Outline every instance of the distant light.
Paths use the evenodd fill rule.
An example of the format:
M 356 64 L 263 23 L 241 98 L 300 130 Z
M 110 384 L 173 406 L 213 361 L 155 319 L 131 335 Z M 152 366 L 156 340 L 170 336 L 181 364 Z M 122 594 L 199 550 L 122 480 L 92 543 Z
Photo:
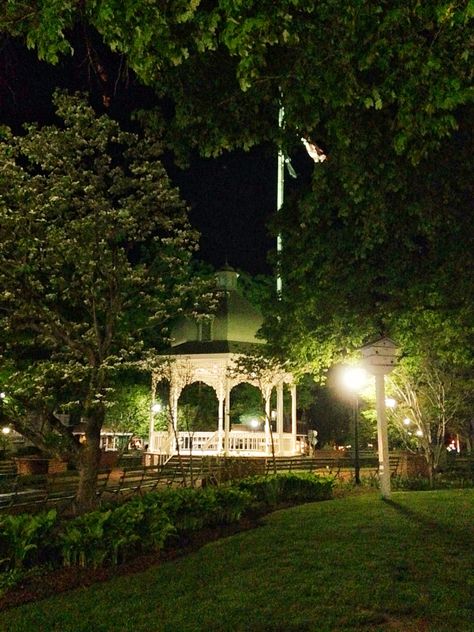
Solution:
M 2 433 L 5 435 L 9 434 L 11 431 L 10 427 L 3 427 L 2 429 Z
M 6 397 L 6 393 L 4 392 L 0 392 L 0 399 L 5 399 Z
M 417 435 L 415 436 L 422 437 L 423 437 L 423 432 L 421 430 L 417 430 L 415 434 Z
M 151 409 L 153 413 L 158 413 L 162 411 L 162 407 L 161 403 L 157 402 L 152 405 Z
M 403 419 L 403 423 L 405 426 L 409 426 L 411 423 L 411 419 L 410 419 L 407 417 Z
M 259 420 L 254 418 L 249 421 L 251 427 L 256 428 L 259 426 Z
M 387 399 L 386 397 L 385 403 L 386 407 L 393 409 L 396 407 L 397 403 L 397 401 L 393 398 L 388 397 Z

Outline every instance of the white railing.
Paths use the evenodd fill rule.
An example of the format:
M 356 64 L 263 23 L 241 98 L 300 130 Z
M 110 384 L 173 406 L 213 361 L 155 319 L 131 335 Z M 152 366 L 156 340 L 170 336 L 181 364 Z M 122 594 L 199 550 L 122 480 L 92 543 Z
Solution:
M 202 454 L 213 455 L 225 453 L 225 440 L 223 432 L 219 443 L 219 431 L 209 432 L 189 432 L 179 431 L 176 438 L 173 433 L 163 432 L 153 432 L 150 443 L 149 452 L 159 454 L 172 455 L 178 451 L 183 454 Z M 263 432 L 233 430 L 229 433 L 227 452 L 231 455 L 247 456 L 252 455 L 257 456 L 272 455 L 271 437 Z M 305 437 L 300 435 L 296 436 L 296 442 L 293 435 L 285 432 L 281 437 L 274 431 L 273 436 L 273 446 L 276 455 L 288 455 L 300 454 L 304 453 Z
M 267 454 L 269 448 L 271 453 L 271 447 L 267 445 L 267 438 L 264 432 L 255 432 L 231 431 L 229 435 L 229 453 L 254 453 Z
M 178 439 L 180 451 L 187 451 L 192 452 L 201 451 L 218 452 L 218 432 L 178 432 Z

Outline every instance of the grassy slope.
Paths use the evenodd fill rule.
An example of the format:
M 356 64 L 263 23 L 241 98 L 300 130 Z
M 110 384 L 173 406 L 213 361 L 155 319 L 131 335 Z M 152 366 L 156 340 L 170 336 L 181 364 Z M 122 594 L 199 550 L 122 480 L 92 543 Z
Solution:
M 376 495 L 362 495 L 302 506 L 268 516 L 264 527 L 210 544 L 188 557 L 133 576 L 124 577 L 0 614 L 0 631 L 118 632 L 127 630 L 139 632 L 237 631 L 254 632 L 335 631 L 474 632 L 474 490 L 449 491 L 394 493 L 392 503 L 383 503 Z

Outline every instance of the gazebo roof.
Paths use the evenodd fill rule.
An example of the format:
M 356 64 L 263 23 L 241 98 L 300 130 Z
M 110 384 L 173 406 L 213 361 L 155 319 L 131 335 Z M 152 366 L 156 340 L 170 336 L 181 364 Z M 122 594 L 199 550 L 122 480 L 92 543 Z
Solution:
M 188 341 L 175 346 L 168 350 L 167 355 L 197 355 L 220 354 L 250 354 L 255 351 L 258 351 L 260 344 L 256 343 L 250 343 L 222 340 L 214 340 L 205 342 L 201 341 Z
M 260 312 L 242 295 L 237 287 L 238 275 L 230 266 L 226 266 L 216 273 L 218 286 L 222 291 L 222 296 L 217 311 L 208 319 L 194 320 L 187 317 L 183 317 L 177 320 L 171 331 L 172 345 L 163 355 L 181 355 L 235 353 L 249 353 L 265 343 L 263 339 L 256 337 L 263 322 L 263 318 Z

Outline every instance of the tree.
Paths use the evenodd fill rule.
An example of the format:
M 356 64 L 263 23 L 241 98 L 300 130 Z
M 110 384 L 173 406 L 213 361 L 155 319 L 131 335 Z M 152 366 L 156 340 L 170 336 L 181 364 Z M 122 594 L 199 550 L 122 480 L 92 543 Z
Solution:
M 171 186 L 160 161 L 161 143 L 121 131 L 117 123 L 105 116 L 97 117 L 82 98 L 56 94 L 55 102 L 61 126 L 27 126 L 24 135 L 14 137 L 4 129 L 0 145 L 0 309 L 1 363 L 8 376 L 2 388 L 10 395 L 4 413 L 11 425 L 45 451 L 71 459 L 80 470 L 78 505 L 83 508 L 92 505 L 99 462 L 99 440 L 114 375 L 119 368 L 142 357 L 145 346 L 164 346 L 169 318 L 184 310 L 194 313 L 206 300 L 206 287 L 188 276 L 188 264 L 196 246 L 196 233 L 189 228 L 185 206 Z M 86 422 L 86 443 L 80 447 L 55 415 L 62 410 Z
M 114 378 L 114 383 L 111 389 L 109 398 L 110 402 L 106 409 L 105 425 L 115 431 L 131 432 L 142 439 L 148 439 L 150 417 L 151 399 L 149 376 L 144 381 L 145 376 L 132 372 L 126 372 L 120 371 Z
M 445 443 L 447 432 L 454 428 L 460 411 L 469 393 L 468 389 L 463 388 L 458 376 L 451 368 L 443 367 L 437 359 L 424 357 L 416 365 L 412 359 L 405 360 L 390 378 L 390 386 L 398 404 L 390 413 L 390 421 L 394 424 L 408 449 L 421 452 L 426 461 L 431 484 L 445 454 Z
M 284 243 L 281 265 L 284 289 L 282 300 L 268 325 L 267 337 L 276 338 L 278 346 L 320 370 L 359 346 L 369 337 L 388 333 L 397 340 L 405 353 L 416 351 L 418 345 L 431 336 L 441 353 L 464 366 L 471 364 L 474 285 L 467 271 L 473 264 L 473 191 L 471 173 L 472 135 L 468 128 L 471 117 L 466 110 L 463 127 L 435 161 L 424 159 L 415 168 L 403 158 L 391 155 L 391 150 L 373 139 L 380 129 L 367 130 L 367 157 L 356 152 L 352 166 L 337 157 L 314 174 L 312 189 L 299 199 L 289 201 L 280 215 L 279 225 Z M 347 190 L 346 183 L 352 173 L 353 187 Z
M 126 0 L 117 7 L 113 0 L 58 3 L 56 11 L 32 1 L 11 0 L 0 16 L 0 29 L 23 39 L 44 59 L 54 63 L 69 50 L 82 25 L 112 50 L 124 55 L 137 76 L 163 98 L 164 109 L 146 118 L 152 129 L 164 129 L 176 150 L 197 146 L 202 154 L 212 157 L 224 150 L 271 141 L 290 153 L 304 137 L 320 144 L 330 159 L 315 168 L 311 188 L 283 210 L 281 220 L 284 248 L 280 266 L 286 291 L 265 332 L 283 354 L 290 354 L 304 368 L 323 373 L 328 365 L 373 335 L 390 332 L 403 346 L 413 344 L 412 332 L 423 329 L 426 311 L 431 330 L 445 354 L 454 353 L 467 367 L 466 341 L 472 341 L 473 284 L 464 271 L 472 262 L 472 102 L 472 49 L 468 33 L 473 14 L 471 3 L 430 0 L 422 3 L 384 2 L 374 4 L 336 0 L 287 0 L 250 2 L 173 3 L 172 7 Z M 285 111 L 281 128 L 276 124 L 280 107 Z
M 338 0 L 285 0 L 238 3 L 226 0 L 207 3 L 176 1 L 172 5 L 124 0 L 119 5 L 113 0 L 37 4 L 32 0 L 10 0 L 0 13 L 0 31 L 23 39 L 41 58 L 53 64 L 72 52 L 80 38 L 87 61 L 105 86 L 109 81 L 106 56 L 100 54 L 104 45 L 112 52 L 122 55 L 142 82 L 153 87 L 159 95 L 174 100 L 174 116 L 169 135 L 193 144 L 208 156 L 232 147 L 249 147 L 265 140 L 285 137 L 286 142 L 294 145 L 302 134 L 323 140 L 332 156 L 338 152 L 352 153 L 353 114 L 369 112 L 376 123 L 382 116 L 389 126 L 390 146 L 395 152 L 406 153 L 415 162 L 435 148 L 457 127 L 457 109 L 472 100 L 471 78 L 472 56 L 468 32 L 473 10 L 468 2 L 450 3 L 432 0 L 423 3 L 381 2 L 376 5 Z M 285 129 L 279 133 L 276 124 L 278 106 L 284 105 Z

